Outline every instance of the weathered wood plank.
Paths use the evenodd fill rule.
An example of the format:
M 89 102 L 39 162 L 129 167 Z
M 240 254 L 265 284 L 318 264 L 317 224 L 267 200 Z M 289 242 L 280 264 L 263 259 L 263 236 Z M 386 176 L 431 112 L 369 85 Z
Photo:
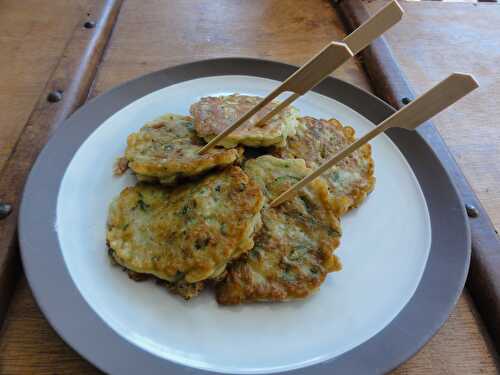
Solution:
M 0 298 L 0 322 L 2 321 L 9 300 L 16 275 L 18 251 L 16 234 L 18 210 L 24 183 L 32 165 L 51 133 L 62 121 L 85 101 L 94 78 L 96 70 L 119 9 L 120 0 L 109 0 L 107 1 L 89 1 L 86 5 L 79 8 L 80 18 L 76 18 L 74 28 L 56 67 L 51 73 L 46 85 L 42 91 L 37 104 L 28 119 L 25 126 L 19 125 L 22 129 L 19 139 L 0 172 L 0 202 L 5 202 L 13 205 L 13 212 L 7 217 L 0 221 Z M 49 93 L 58 90 L 63 92 L 61 102 L 51 103 L 46 100 Z M 83 27 L 84 21 L 92 16 L 97 22 L 95 28 L 90 29 Z M 43 8 L 47 4 L 41 3 L 37 6 Z M 38 14 L 37 8 L 33 8 L 33 14 Z M 39 45 L 43 45 L 43 41 L 38 41 Z M 59 17 L 65 17 L 62 12 Z
M 401 23 L 387 33 L 387 37 L 403 69 L 410 74 L 411 82 L 415 82 L 420 93 L 432 85 L 430 81 L 436 81 L 446 76 L 452 71 L 464 71 L 474 74 L 482 86 L 455 106 L 436 117 L 437 128 L 429 122 L 418 130 L 433 148 L 455 183 L 465 203 L 477 208 L 477 217 L 471 217 L 472 251 L 471 267 L 467 285 L 500 352 L 500 241 L 488 214 L 492 214 L 495 220 L 499 213 L 495 202 L 500 200 L 500 136 L 495 115 L 500 115 L 500 110 L 496 102 L 496 93 L 500 92 L 497 52 L 500 48 L 500 42 L 490 26 L 500 22 L 500 9 L 497 5 L 443 4 L 418 4 L 404 3 L 407 14 Z M 361 55 L 366 69 L 376 93 L 396 107 L 402 107 L 401 99 L 405 97 L 410 98 L 414 95 L 383 37 Z M 365 4 L 359 0 L 341 3 L 340 8 L 343 12 L 350 27 L 354 27 L 368 17 Z M 371 11 L 383 5 L 382 1 L 370 3 L 368 7 Z M 472 188 L 455 160 L 454 155 L 471 181 Z M 451 152 L 443 141 L 442 135 L 451 146 Z M 482 207 L 481 201 L 488 205 L 486 210 Z M 480 202 L 475 193 L 483 197 Z M 410 35 L 404 31 L 413 30 Z M 483 184 L 487 186 L 485 195 Z

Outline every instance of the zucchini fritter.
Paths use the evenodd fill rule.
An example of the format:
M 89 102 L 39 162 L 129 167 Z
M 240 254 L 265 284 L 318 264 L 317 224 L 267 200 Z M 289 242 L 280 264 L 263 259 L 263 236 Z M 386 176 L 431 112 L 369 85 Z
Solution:
M 128 136 L 125 159 L 120 159 L 117 166 L 118 172 L 123 172 L 127 165 L 135 173 L 140 181 L 158 181 L 163 184 L 174 184 L 178 178 L 198 175 L 218 166 L 224 166 L 232 164 L 240 158 L 243 152 L 243 148 L 227 150 L 222 148 L 214 148 L 202 155 L 197 153 L 204 143 L 196 134 L 191 117 L 171 114 L 167 114 L 147 124 L 137 132 Z
M 308 168 L 316 169 L 336 153 L 355 141 L 355 130 L 348 126 L 344 126 L 335 119 L 326 120 L 309 117 L 298 118 L 297 134 L 288 138 L 286 147 L 275 148 L 274 155 L 284 158 L 295 158 L 304 159 Z M 371 146 L 368 143 L 342 160 L 321 176 L 327 181 L 333 200 L 333 206 L 336 214 L 340 216 L 352 208 L 357 207 L 373 189 L 375 184 L 374 163 L 371 154 Z
M 217 301 L 221 304 L 235 304 L 254 301 L 282 301 L 307 297 L 318 289 L 329 272 L 336 271 L 341 268 L 339 260 L 333 253 L 339 244 L 341 230 L 338 218 L 333 213 L 330 206 L 328 188 L 324 180 L 317 179 L 304 188 L 292 199 L 273 209 L 266 203 L 261 213 L 263 226 L 254 238 L 255 246 L 250 252 L 228 266 L 226 279 L 217 284 L 216 291 Z M 284 160 L 270 156 L 262 156 L 256 159 L 247 161 L 244 167 L 245 172 L 261 187 L 268 203 L 310 172 L 303 160 L 297 159 Z
M 197 181 L 173 188 L 141 183 L 135 186 L 125 188 L 110 206 L 108 221 L 107 242 L 114 260 L 127 269 L 139 273 L 150 274 L 172 283 L 195 283 L 221 275 L 229 262 L 252 248 L 254 232 L 258 230 L 261 224 L 260 211 L 263 204 L 263 195 L 260 187 L 238 167 L 232 166 Z
M 209 97 L 204 97 L 192 105 L 190 109 L 198 135 L 209 141 L 232 124 L 263 99 L 259 97 L 234 94 L 229 96 Z M 290 105 L 259 128 L 253 125 L 273 108 L 280 102 L 274 101 L 262 109 L 239 128 L 223 139 L 220 144 L 228 149 L 239 144 L 254 147 L 265 147 L 273 145 L 284 145 L 287 137 L 294 134 L 297 121 L 298 111 Z

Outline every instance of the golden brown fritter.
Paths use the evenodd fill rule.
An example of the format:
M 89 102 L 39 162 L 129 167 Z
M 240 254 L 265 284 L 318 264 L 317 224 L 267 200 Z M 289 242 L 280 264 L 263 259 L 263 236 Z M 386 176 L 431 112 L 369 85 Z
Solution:
M 296 135 L 288 138 L 287 147 L 275 148 L 274 155 L 284 158 L 295 158 L 304 159 L 308 168 L 316 169 L 331 157 L 351 143 L 355 141 L 355 130 L 348 126 L 344 126 L 335 119 L 325 120 L 320 120 L 310 117 L 303 117 L 298 119 L 299 123 Z M 375 184 L 374 163 L 371 154 L 371 146 L 366 144 L 334 166 L 322 176 L 327 181 L 333 200 L 333 204 L 336 214 L 340 216 L 350 209 L 358 206 L 373 189 Z
M 217 301 L 221 304 L 235 304 L 254 301 L 282 301 L 307 297 L 318 289 L 329 272 L 336 271 L 341 268 L 339 260 L 333 253 L 339 244 L 341 232 L 339 221 L 330 208 L 328 188 L 324 180 L 317 179 L 303 189 L 292 199 L 273 209 L 266 203 L 261 213 L 263 226 L 254 238 L 255 246 L 250 252 L 231 264 L 227 269 L 227 277 L 216 286 Z M 249 176 L 256 181 L 263 191 L 268 203 L 310 172 L 303 160 L 295 159 L 284 160 L 270 156 L 262 156 L 256 159 L 246 162 L 244 169 Z
M 194 120 L 196 130 L 199 136 L 208 141 L 230 126 L 264 98 L 235 94 L 229 96 L 205 97 L 192 105 L 190 110 Z M 253 126 L 256 122 L 273 109 L 279 102 L 273 101 L 246 122 L 239 128 L 223 139 L 219 144 L 227 148 L 234 147 L 239 144 L 254 147 L 265 147 L 273 145 L 284 145 L 287 137 L 295 133 L 296 119 L 299 111 L 290 106 L 283 110 L 262 126 Z
M 196 283 L 210 278 L 214 278 L 223 273 L 228 262 L 253 248 L 253 236 L 261 224 L 260 213 L 263 203 L 263 194 L 258 185 L 253 181 L 238 167 L 232 166 L 197 181 L 173 188 L 158 185 L 142 184 L 125 188 L 110 206 L 108 221 L 107 242 L 116 262 L 133 272 L 150 274 L 172 283 Z
M 135 173 L 140 181 L 158 181 L 164 184 L 174 184 L 178 178 L 198 175 L 218 166 L 226 166 L 232 164 L 240 158 L 243 152 L 243 148 L 227 150 L 222 148 L 214 148 L 202 155 L 197 153 L 204 143 L 196 134 L 191 117 L 171 114 L 167 114 L 147 124 L 137 132 L 128 136 L 125 158 L 119 159 L 114 172 L 123 173 L 127 166 Z

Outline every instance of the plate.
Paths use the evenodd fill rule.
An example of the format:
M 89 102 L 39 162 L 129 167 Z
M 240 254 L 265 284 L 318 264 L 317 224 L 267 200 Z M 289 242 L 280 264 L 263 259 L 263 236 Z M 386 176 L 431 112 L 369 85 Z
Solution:
M 23 261 L 28 279 L 41 309 L 58 333 L 84 357 L 108 373 L 163 373 L 167 370 L 190 373 L 274 373 L 288 371 L 315 374 L 331 372 L 384 372 L 398 365 L 418 350 L 444 322 L 462 290 L 469 263 L 470 238 L 463 206 L 452 183 L 432 151 L 417 133 L 397 129 L 372 141 L 377 180 L 376 188 L 363 205 L 342 219 L 343 237 L 338 253 L 343 263 L 343 270 L 328 277 L 318 294 L 303 301 L 274 304 L 265 303 L 228 307 L 218 306 L 210 291 L 187 303 L 151 282 L 135 283 L 116 267 L 110 265 L 105 246 L 105 224 L 109 202 L 125 187 L 134 183 L 133 176 L 112 177 L 114 160 L 123 153 L 127 135 L 148 121 L 167 112 L 188 114 L 189 105 L 203 96 L 237 92 L 263 96 L 296 69 L 285 64 L 253 59 L 217 59 L 183 65 L 151 74 L 122 85 L 94 99 L 72 115 L 57 131 L 39 156 L 26 185 L 20 215 L 20 238 Z M 363 134 L 392 113 L 392 109 L 368 93 L 339 80 L 327 78 L 316 90 L 301 97 L 295 104 L 304 115 L 326 118 L 334 117 Z
M 74 283 L 93 310 L 121 336 L 143 349 L 166 359 L 194 367 L 231 373 L 275 372 L 299 368 L 333 358 L 362 343 L 384 328 L 402 309 L 416 290 L 427 260 L 431 239 L 430 221 L 424 197 L 417 180 L 398 148 L 385 136 L 377 138 L 372 145 L 377 167 L 377 188 L 361 208 L 353 211 L 343 219 L 343 234 L 338 253 L 344 264 L 344 270 L 330 276 L 317 295 L 304 301 L 274 304 L 254 304 L 232 308 L 218 306 L 210 292 L 188 303 L 168 295 L 164 288 L 146 283 L 134 283 L 117 267 L 111 267 L 107 253 L 103 248 L 109 202 L 126 187 L 135 184 L 135 177 L 115 178 L 110 174 L 117 157 L 124 154 L 127 135 L 137 130 L 145 123 L 167 112 L 188 114 L 189 105 L 203 97 L 236 92 L 263 96 L 277 85 L 277 81 L 249 76 L 225 75 L 184 81 L 153 92 L 133 102 L 104 121 L 82 144 L 67 167 L 59 189 L 56 213 L 57 234 L 64 260 Z M 368 120 L 339 102 L 317 93 L 310 93 L 294 103 L 301 112 L 319 118 L 337 117 L 343 124 L 351 124 L 361 135 L 374 126 Z M 394 220 L 404 208 L 405 220 Z M 303 337 L 313 337 L 306 346 Z M 297 324 L 298 315 L 302 323 Z

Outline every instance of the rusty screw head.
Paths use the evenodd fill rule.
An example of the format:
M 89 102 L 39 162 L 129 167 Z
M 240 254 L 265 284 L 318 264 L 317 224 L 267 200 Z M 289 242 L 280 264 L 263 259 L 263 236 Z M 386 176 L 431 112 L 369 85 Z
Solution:
M 470 204 L 466 204 L 465 206 L 468 217 L 473 218 L 475 218 L 479 216 L 479 213 L 476 207 Z
M 7 217 L 12 211 L 12 207 L 11 205 L 6 203 L 0 202 L 0 219 L 3 219 Z
M 84 23 L 84 27 L 88 29 L 90 29 L 94 28 L 96 24 L 95 23 L 94 21 L 87 21 Z
M 59 90 L 55 90 L 55 91 L 50 92 L 47 97 L 47 100 L 52 103 L 55 103 L 60 101 L 63 97 L 63 91 Z

